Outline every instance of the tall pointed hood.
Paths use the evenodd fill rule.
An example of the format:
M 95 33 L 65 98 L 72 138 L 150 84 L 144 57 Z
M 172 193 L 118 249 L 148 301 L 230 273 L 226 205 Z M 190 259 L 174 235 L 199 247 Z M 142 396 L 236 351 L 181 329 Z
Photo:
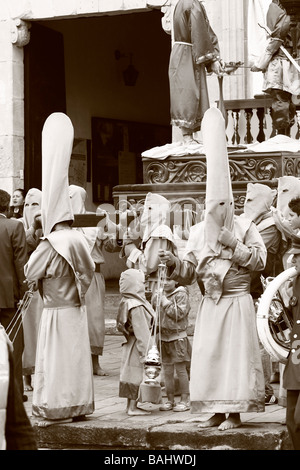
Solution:
M 72 150 L 74 135 L 74 131 L 72 123 L 68 116 L 63 113 L 58 112 L 50 115 L 45 122 L 42 133 L 42 222 L 44 237 L 50 234 L 55 224 L 64 221 L 73 221 L 74 219 L 69 193 L 69 188 L 68 173 Z
M 218 240 L 219 231 L 224 225 L 229 231 L 234 231 L 234 205 L 227 149 L 225 126 L 225 121 L 219 109 L 212 107 L 204 114 L 201 128 L 202 130 L 204 150 L 206 155 L 207 172 L 206 191 L 205 214 L 205 225 L 206 241 L 211 253 L 217 256 L 223 254 L 222 246 Z
M 224 226 L 233 233 L 234 231 L 234 207 L 226 142 L 225 123 L 224 119 L 220 110 L 212 107 L 205 112 L 201 126 L 207 166 L 206 197 L 206 205 L 205 210 L 203 246 L 199 255 L 200 259 L 197 268 L 197 272 L 200 277 L 205 276 L 207 279 L 205 286 L 206 293 L 211 296 L 216 304 L 222 295 L 222 287 L 224 278 L 231 265 L 232 250 L 222 245 L 218 240 L 220 229 Z

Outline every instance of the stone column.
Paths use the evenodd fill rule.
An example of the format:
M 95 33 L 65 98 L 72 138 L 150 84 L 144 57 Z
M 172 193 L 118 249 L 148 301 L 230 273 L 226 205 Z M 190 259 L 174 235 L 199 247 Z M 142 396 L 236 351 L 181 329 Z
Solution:
M 1 8 L 0 13 L 0 123 L 0 188 L 5 190 L 11 194 L 15 188 L 19 187 L 23 188 L 24 150 L 24 77 L 23 54 L 23 46 L 29 42 L 29 24 L 19 19 L 12 20 Z
M 225 62 L 236 62 L 241 61 L 247 63 L 246 52 L 246 47 L 245 26 L 247 7 L 247 1 L 233 0 L 207 0 L 204 4 L 212 27 L 217 35 L 219 42 L 222 60 Z M 247 97 L 247 79 L 248 69 L 240 68 L 229 76 L 224 75 L 223 84 L 223 92 L 224 100 L 243 99 Z M 214 74 L 208 77 L 208 83 L 210 100 L 211 104 L 215 103 L 219 98 L 219 93 L 216 76 Z

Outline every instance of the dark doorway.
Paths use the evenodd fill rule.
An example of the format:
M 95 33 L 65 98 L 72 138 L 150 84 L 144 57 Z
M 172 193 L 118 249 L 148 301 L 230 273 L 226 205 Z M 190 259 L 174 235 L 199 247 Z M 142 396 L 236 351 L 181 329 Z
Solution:
M 171 141 L 171 127 L 147 123 L 92 117 L 92 151 L 93 189 L 93 202 L 98 203 L 111 203 L 113 199 L 113 187 L 118 185 L 131 184 L 143 184 L 143 168 L 141 156 L 142 152 L 153 147 L 161 146 Z
M 42 168 L 41 139 L 42 129 L 45 121 L 50 114 L 54 112 L 66 112 L 65 70 L 64 63 L 64 51 L 63 34 L 35 23 L 31 26 L 31 36 L 29 44 L 24 49 L 24 73 L 25 95 L 25 153 L 24 176 L 24 187 L 25 191 L 33 187 L 41 189 L 42 179 Z

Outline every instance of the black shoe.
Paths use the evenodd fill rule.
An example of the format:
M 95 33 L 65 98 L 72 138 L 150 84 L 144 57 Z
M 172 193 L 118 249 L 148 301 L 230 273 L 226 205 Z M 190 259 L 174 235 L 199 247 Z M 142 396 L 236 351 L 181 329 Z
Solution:
M 273 405 L 278 403 L 278 400 L 275 395 L 266 395 L 265 398 L 265 405 Z
M 28 396 L 24 394 L 23 395 L 23 402 L 27 402 L 28 400 Z

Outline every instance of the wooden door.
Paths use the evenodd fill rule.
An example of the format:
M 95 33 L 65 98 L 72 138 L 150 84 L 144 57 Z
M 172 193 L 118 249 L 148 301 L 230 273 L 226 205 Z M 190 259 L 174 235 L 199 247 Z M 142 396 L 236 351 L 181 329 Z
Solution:
M 64 50 L 63 35 L 59 32 L 53 30 L 33 22 L 30 30 L 31 34 L 30 43 L 24 47 L 24 73 L 25 95 L 25 151 L 24 174 L 24 189 L 27 190 L 33 187 L 41 189 L 42 175 L 41 144 L 41 139 L 42 129 L 45 121 L 50 114 L 54 112 L 66 112 L 65 70 L 64 65 Z

